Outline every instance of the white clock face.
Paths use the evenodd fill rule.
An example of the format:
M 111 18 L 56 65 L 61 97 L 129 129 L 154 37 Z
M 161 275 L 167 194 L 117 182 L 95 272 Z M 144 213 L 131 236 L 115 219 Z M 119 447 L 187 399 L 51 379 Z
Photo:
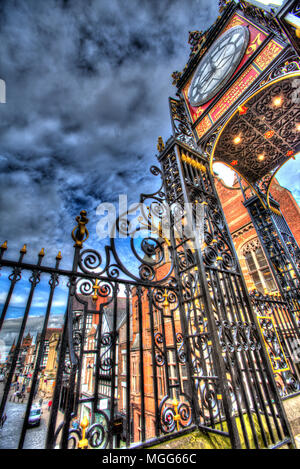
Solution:
M 208 51 L 200 62 L 197 68 L 190 87 L 188 95 L 189 101 L 192 106 L 198 106 L 207 102 L 225 85 L 232 75 L 244 55 L 249 39 L 249 32 L 247 28 L 242 26 L 235 26 L 224 33 L 213 45 Z

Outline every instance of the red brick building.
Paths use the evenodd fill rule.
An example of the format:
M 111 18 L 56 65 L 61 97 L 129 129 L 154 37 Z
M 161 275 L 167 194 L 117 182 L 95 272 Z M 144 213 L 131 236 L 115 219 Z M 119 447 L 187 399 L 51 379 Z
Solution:
M 256 232 L 254 228 L 247 210 L 243 204 L 243 197 L 237 181 L 234 182 L 232 190 L 225 186 L 221 179 L 215 178 L 216 186 L 225 215 L 228 224 L 247 285 L 249 289 L 254 287 L 263 292 L 265 288 L 269 291 L 277 291 L 276 284 L 263 251 Z M 280 185 L 276 179 L 272 184 L 271 193 L 272 197 L 280 203 L 280 208 L 298 244 L 300 241 L 300 209 L 291 192 Z
M 132 293 L 130 321 L 130 406 L 131 440 L 135 443 L 142 441 L 142 420 L 143 416 L 142 407 L 144 407 L 144 413 L 145 421 L 144 426 L 146 439 L 154 438 L 156 434 L 156 412 L 155 393 L 159 404 L 168 393 L 166 384 L 167 380 L 166 371 L 167 366 L 169 385 L 179 385 L 176 369 L 176 351 L 178 344 L 176 337 L 182 332 L 178 309 L 171 314 L 172 305 L 166 300 L 160 303 L 159 308 L 154 300 L 151 315 L 148 294 L 148 289 L 143 289 L 139 300 L 139 295 L 137 289 L 133 288 Z M 128 358 L 126 337 L 127 325 L 125 319 L 119 330 L 118 367 L 118 411 L 126 417 L 128 381 L 126 376 Z M 168 262 L 156 269 L 156 280 L 162 279 L 169 273 L 170 263 Z M 182 363 L 180 377 L 182 390 L 186 388 L 187 380 L 185 365 Z M 174 391 L 170 391 L 169 401 L 175 397 Z M 142 382 L 144 393 L 144 404 L 141 397 Z M 170 317 L 174 313 L 174 329 Z M 153 364 L 153 348 L 156 359 Z M 160 341 L 163 335 L 165 344 Z M 167 246 L 166 248 L 166 259 L 168 259 Z M 140 325 L 140 314 L 142 325 L 142 332 Z M 142 346 L 142 355 L 139 347 Z

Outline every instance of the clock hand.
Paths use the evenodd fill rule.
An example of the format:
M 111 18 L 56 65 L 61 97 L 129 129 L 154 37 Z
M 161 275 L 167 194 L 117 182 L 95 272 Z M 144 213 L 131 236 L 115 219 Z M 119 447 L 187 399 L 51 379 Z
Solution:
M 210 69 L 204 76 L 199 78 L 199 81 L 197 85 L 197 88 L 201 87 L 203 82 L 207 82 L 205 81 L 210 78 L 210 77 L 214 72 L 214 70 Z
M 201 89 L 201 92 L 202 94 L 209 88 L 212 81 L 215 80 L 214 76 L 211 76 L 211 77 L 204 85 Z
M 213 63 L 218 62 L 218 60 L 222 59 L 222 58 L 226 51 L 226 49 L 224 46 L 223 48 L 216 53 L 216 54 L 212 54 L 211 58 Z M 218 53 L 219 55 L 218 54 L 217 58 L 215 58 Z
M 218 80 L 219 79 L 227 73 L 228 67 L 223 67 L 219 69 L 218 69 L 215 74 L 215 78 Z
M 228 68 L 228 64 L 229 66 L 233 57 L 232 54 L 229 55 L 223 58 L 221 62 L 218 64 L 217 68 L 220 69 Z

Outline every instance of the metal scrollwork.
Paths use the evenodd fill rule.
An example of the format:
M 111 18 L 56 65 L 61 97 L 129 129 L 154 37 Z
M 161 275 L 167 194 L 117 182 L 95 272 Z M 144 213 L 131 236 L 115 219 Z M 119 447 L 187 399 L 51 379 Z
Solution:
M 124 280 L 131 279 L 148 283 L 164 283 L 174 287 L 176 282 L 173 276 L 173 261 L 170 255 L 170 240 L 162 237 L 161 225 L 168 215 L 168 207 L 165 200 L 165 194 L 162 188 L 163 181 L 156 192 L 149 194 L 141 194 L 140 203 L 126 212 L 120 214 L 112 228 L 113 233 L 110 239 L 110 245 L 105 247 L 105 257 L 94 249 L 86 249 L 79 254 L 78 267 L 81 272 L 89 275 L 93 274 L 97 278 L 107 276 L 108 280 Z M 71 233 L 77 245 L 81 248 L 88 234 L 85 226 L 87 222 L 86 211 L 81 211 L 81 217 L 76 218 L 78 224 Z M 157 280 L 157 269 L 166 264 L 170 267 L 163 279 Z M 95 286 L 87 282 L 81 286 L 82 294 L 86 295 Z M 141 215 L 138 219 L 139 225 L 132 224 L 130 217 L 135 216 L 137 209 L 141 209 Z M 127 250 L 124 246 L 119 250 L 118 239 L 119 234 L 127 243 L 129 239 L 129 246 Z M 149 169 L 154 176 L 162 176 L 161 170 L 154 165 Z M 126 263 L 123 259 L 123 252 L 127 252 Z M 130 257 L 131 268 L 125 267 Z M 149 212 L 145 213 L 145 203 Z M 97 294 L 101 295 L 101 290 L 98 290 Z
M 170 396 L 165 396 L 162 400 L 159 407 L 160 419 L 160 423 L 163 433 L 170 433 L 180 429 L 188 427 L 192 422 L 192 413 L 190 404 L 187 402 L 178 402 L 175 398 L 172 402 L 169 397 Z
M 185 109 L 183 100 L 177 100 L 173 98 L 169 98 L 169 102 L 171 118 L 173 129 L 174 136 L 179 140 L 188 145 L 192 148 L 197 150 L 197 145 L 193 136 L 193 133 Z
M 186 354 L 184 347 L 184 341 L 183 334 L 180 332 L 179 331 L 176 335 L 177 351 L 178 358 L 180 363 L 183 364 L 185 364 L 187 359 Z
M 68 439 L 68 449 L 74 449 L 80 447 L 80 442 L 82 442 L 84 436 L 87 447 L 86 445 L 85 450 L 89 447 L 95 449 L 103 449 L 107 448 L 108 442 L 108 422 L 106 414 L 102 412 L 98 412 L 98 419 L 101 414 L 104 423 L 95 423 L 88 427 L 87 430 L 81 428 L 75 429 L 70 429 Z
M 164 366 L 165 364 L 165 355 L 161 347 L 161 344 L 163 344 L 163 337 L 161 333 L 160 332 L 156 332 L 154 336 L 155 347 L 156 349 L 155 359 L 156 365 L 160 366 Z
M 219 416 L 221 411 L 217 396 L 217 392 L 214 385 L 208 382 L 200 384 L 199 390 L 201 398 L 202 408 L 203 415 L 207 421 L 210 421 L 213 416 L 214 419 Z
M 96 251 L 92 249 L 87 249 L 83 251 L 82 251 L 80 255 L 79 263 L 78 263 L 81 270 L 86 273 L 98 273 L 98 275 L 101 275 L 103 271 L 104 273 L 105 267 L 99 270 L 102 264 L 102 256 Z
M 86 227 L 87 222 L 88 223 L 87 213 L 84 209 L 80 212 L 80 216 L 76 216 L 77 226 L 73 229 L 72 233 L 72 237 L 75 242 L 75 247 L 81 248 L 83 244 L 83 242 L 87 240 L 89 236 L 89 233 Z
M 278 23 L 274 17 L 271 13 L 267 11 L 249 3 L 243 0 L 240 0 L 239 4 L 243 12 L 247 17 L 252 18 L 261 25 L 269 31 L 274 33 L 281 38 L 281 40 L 285 42 L 287 41 L 286 37 Z
M 101 346 L 106 349 L 105 350 L 102 354 L 101 352 L 100 361 L 100 369 L 105 372 L 107 372 L 111 370 L 114 365 L 110 352 L 114 344 L 115 340 L 114 334 L 110 332 L 105 332 L 101 337 Z

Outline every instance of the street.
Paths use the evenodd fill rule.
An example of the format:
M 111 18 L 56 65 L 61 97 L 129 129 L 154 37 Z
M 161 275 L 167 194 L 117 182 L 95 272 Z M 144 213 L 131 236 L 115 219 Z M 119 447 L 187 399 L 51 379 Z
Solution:
M 23 423 L 23 419 L 26 409 L 26 399 L 23 403 L 12 402 L 8 401 L 6 407 L 6 412 L 7 418 L 2 429 L 0 429 L 0 449 L 17 449 Z M 24 449 L 44 449 L 45 441 L 47 430 L 47 426 L 49 414 L 46 405 L 44 405 L 41 421 L 39 426 L 28 428 L 26 434 L 24 445 Z M 0 383 L 0 397 L 2 397 L 3 391 L 3 383 Z

